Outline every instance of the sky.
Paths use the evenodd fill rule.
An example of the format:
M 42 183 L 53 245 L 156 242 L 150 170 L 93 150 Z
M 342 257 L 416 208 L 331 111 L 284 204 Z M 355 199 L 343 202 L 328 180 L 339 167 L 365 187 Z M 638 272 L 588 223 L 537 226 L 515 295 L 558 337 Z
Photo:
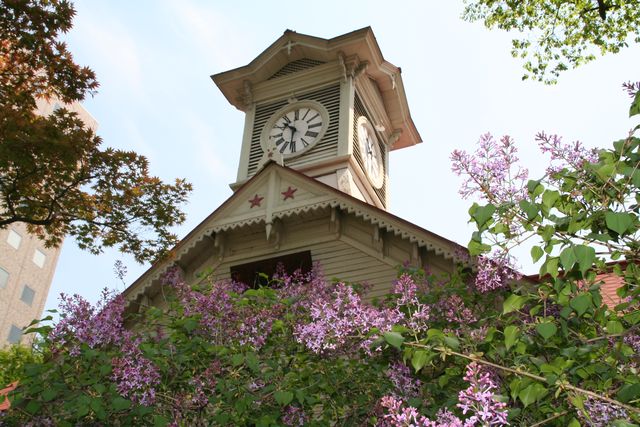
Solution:
M 479 136 L 489 131 L 497 137 L 508 134 L 517 141 L 523 163 L 531 169 L 531 177 L 541 176 L 547 161 L 538 151 L 533 137 L 541 130 L 560 135 L 567 141 L 581 140 L 587 147 L 604 147 L 625 136 L 634 123 L 628 117 L 629 98 L 621 89 L 622 82 L 639 79 L 640 45 L 564 73 L 556 86 L 521 80 L 521 63 L 510 55 L 511 35 L 460 20 L 463 1 L 284 1 L 147 1 L 77 1 L 74 27 L 64 38 L 77 63 L 93 68 L 101 85 L 97 94 L 84 102 L 84 106 L 98 122 L 104 147 L 133 150 L 148 157 L 152 174 L 169 181 L 179 177 L 189 180 L 195 188 L 186 207 L 187 221 L 173 231 L 182 238 L 233 193 L 227 184 L 235 182 L 245 115 L 229 104 L 209 76 L 247 64 L 288 29 L 327 39 L 370 25 L 386 60 L 400 67 L 412 117 L 424 143 L 392 152 L 390 159 L 390 212 L 466 247 L 473 229 L 467 222 L 471 200 L 462 200 L 457 191 L 462 180 L 451 172 L 449 156 L 454 149 L 473 150 Z M 78 293 L 95 302 L 102 288 L 122 290 L 149 268 L 112 249 L 98 256 L 81 251 L 70 238 L 64 244 L 45 309 L 56 308 L 60 292 Z M 537 271 L 524 250 L 518 253 L 520 267 L 526 274 Z M 116 260 L 128 267 L 123 281 L 113 271 Z

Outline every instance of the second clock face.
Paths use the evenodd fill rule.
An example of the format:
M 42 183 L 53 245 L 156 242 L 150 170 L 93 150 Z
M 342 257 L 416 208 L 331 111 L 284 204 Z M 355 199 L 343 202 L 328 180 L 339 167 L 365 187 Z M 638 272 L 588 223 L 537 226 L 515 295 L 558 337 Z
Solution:
M 362 117 L 358 120 L 358 140 L 363 161 L 365 171 L 372 185 L 376 188 L 381 188 L 384 182 L 384 168 L 382 155 L 374 129 L 366 118 Z
M 316 107 L 306 104 L 301 104 L 297 106 L 292 106 L 283 113 L 276 119 L 269 132 L 269 139 L 270 145 L 274 146 L 281 154 L 293 156 L 301 153 L 312 147 L 321 137 L 324 132 L 325 122 L 323 115 Z

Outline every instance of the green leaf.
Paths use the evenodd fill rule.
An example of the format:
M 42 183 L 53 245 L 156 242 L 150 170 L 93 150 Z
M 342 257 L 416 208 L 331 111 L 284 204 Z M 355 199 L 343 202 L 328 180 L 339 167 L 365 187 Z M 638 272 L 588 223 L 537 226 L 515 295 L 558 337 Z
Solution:
M 259 361 L 255 353 L 249 351 L 246 355 L 245 360 L 248 367 L 254 372 L 259 372 L 260 370 Z
M 544 255 L 544 251 L 538 246 L 533 246 L 531 249 L 531 256 L 534 263 L 535 263 Z
M 459 341 L 456 337 L 446 336 L 444 337 L 444 341 L 446 345 L 454 350 L 458 350 L 460 345 L 459 342 Z
M 294 395 L 292 392 L 286 391 L 278 391 L 274 393 L 274 397 L 277 403 L 281 405 L 282 406 L 288 405 L 293 399 Z
M 542 199 L 543 205 L 548 208 L 549 208 L 553 207 L 560 196 L 560 192 L 553 190 L 546 190 L 543 194 Z
M 616 232 L 618 235 L 622 235 L 632 226 L 633 222 L 633 217 L 629 214 L 622 212 L 612 212 L 610 211 L 605 214 L 605 219 L 607 227 L 611 230 Z
M 616 420 L 611 423 L 611 427 L 638 427 L 638 424 L 634 424 L 627 421 L 625 420 L 619 419 L 617 420 Z
M 511 325 L 512 326 L 508 326 L 504 329 L 505 343 L 507 350 L 511 348 L 516 342 L 518 339 L 519 332 L 519 328 L 515 326 Z
M 528 299 L 527 297 L 514 294 L 512 294 L 503 302 L 503 314 L 507 314 L 514 311 L 518 310 L 525 304 Z
M 468 248 L 470 255 L 475 256 L 488 252 L 491 250 L 491 246 L 486 244 L 481 243 L 474 240 L 471 240 L 468 245 Z
M 382 335 L 387 343 L 398 349 L 400 349 L 405 339 L 402 335 L 396 332 L 386 332 Z
M 617 321 L 608 321 L 606 325 L 606 329 L 608 334 L 619 334 L 623 332 L 624 328 L 621 322 Z
M 234 354 L 231 358 L 232 365 L 235 367 L 240 365 L 244 363 L 244 355 L 240 353 L 236 353 L 238 354 Z
M 411 363 L 413 367 L 416 372 L 420 371 L 421 368 L 424 367 L 428 360 L 428 354 L 426 351 L 422 350 L 418 350 L 414 352 L 412 356 Z
M 529 180 L 527 184 L 527 188 L 530 195 L 534 198 L 543 193 L 544 189 L 544 185 L 541 185 L 540 181 L 534 180 Z
M 170 420 L 161 415 L 154 415 L 154 427 L 163 427 L 167 426 L 170 422 Z
M 621 402 L 626 403 L 631 402 L 629 401 L 634 400 L 640 396 L 640 383 L 636 383 L 634 384 L 628 384 L 622 387 L 618 393 L 617 392 L 617 397 Z
M 481 231 L 486 226 L 487 222 L 491 219 L 496 210 L 495 206 L 491 204 L 487 204 L 486 206 L 474 205 L 470 210 L 471 216 L 475 221 L 478 227 Z
M 536 332 L 543 337 L 545 341 L 547 340 L 556 334 L 557 330 L 557 328 L 555 324 L 550 322 L 544 322 L 546 323 L 541 323 L 536 326 Z
M 130 401 L 119 396 L 118 396 L 114 398 L 112 402 L 112 406 L 115 411 L 121 411 L 127 409 L 131 406 L 131 402 Z
M 560 261 L 563 268 L 567 271 L 571 270 L 577 261 L 577 259 L 573 247 L 566 247 L 560 254 Z
M 521 400 L 525 407 L 535 402 L 543 397 L 547 394 L 547 390 L 542 384 L 538 383 L 534 383 L 525 388 L 518 393 L 518 398 Z
M 637 91 L 635 95 L 634 99 L 630 107 L 629 113 L 629 117 L 640 114 L 640 91 Z
M 571 299 L 569 303 L 570 307 L 574 309 L 579 316 L 585 313 L 588 308 L 592 306 L 592 299 L 590 294 L 583 294 Z
M 46 388 L 42 393 L 42 397 L 43 401 L 48 402 L 54 399 L 58 394 L 58 390 L 54 388 Z
M 581 273 L 584 276 L 587 270 L 591 268 L 594 262 L 596 257 L 594 248 L 589 246 L 582 245 L 574 246 L 574 253 L 577 259 Z
M 529 221 L 533 220 L 538 214 L 538 206 L 534 203 L 532 203 L 526 200 L 522 200 L 518 203 L 523 212 L 525 212 L 527 217 Z

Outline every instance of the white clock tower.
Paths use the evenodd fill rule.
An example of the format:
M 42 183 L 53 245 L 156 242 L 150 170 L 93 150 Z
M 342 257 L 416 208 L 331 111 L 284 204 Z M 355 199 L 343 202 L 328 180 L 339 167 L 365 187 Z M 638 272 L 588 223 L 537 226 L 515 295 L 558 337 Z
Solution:
M 287 271 L 309 271 L 314 264 L 320 266 L 326 277 L 338 277 L 345 281 L 372 285 L 370 297 L 385 295 L 396 278 L 398 265 L 427 266 L 434 273 L 451 272 L 465 248 L 388 212 L 389 152 L 422 142 L 410 115 L 399 68 L 384 60 L 372 31 L 369 27 L 330 39 L 324 39 L 287 31 L 248 65 L 214 75 L 213 79 L 231 105 L 246 113 L 237 181 L 230 185 L 235 192 L 177 244 L 170 258 L 155 264 L 124 292 L 133 312 L 141 306 L 162 304 L 162 276 L 168 269 L 178 267 L 189 283 L 232 279 L 257 287 L 281 265 Z
M 411 119 L 399 68 L 384 60 L 371 28 L 367 27 L 332 39 L 324 39 L 301 34 L 288 30 L 248 65 L 211 76 L 231 104 L 246 113 L 241 155 L 236 182 L 231 187 L 236 189 L 258 172 L 268 160 L 290 167 L 381 209 L 388 209 L 389 151 L 420 143 L 421 139 Z

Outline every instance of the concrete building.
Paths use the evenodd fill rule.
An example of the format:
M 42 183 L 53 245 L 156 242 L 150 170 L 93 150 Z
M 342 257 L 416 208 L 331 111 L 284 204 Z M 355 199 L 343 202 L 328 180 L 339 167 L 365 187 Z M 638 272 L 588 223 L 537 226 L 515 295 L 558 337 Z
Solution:
M 41 318 L 44 306 L 50 289 L 61 247 L 55 248 L 45 248 L 42 241 L 28 233 L 25 223 L 13 223 L 5 229 L 0 229 L 0 347 L 5 345 L 18 343 L 23 340 L 22 331 L 32 320 Z M 65 107 L 70 110 L 76 112 L 86 125 L 95 131 L 98 124 L 80 104 L 72 104 Z M 48 115 L 62 104 L 54 102 L 38 101 L 38 113 L 42 115 Z

